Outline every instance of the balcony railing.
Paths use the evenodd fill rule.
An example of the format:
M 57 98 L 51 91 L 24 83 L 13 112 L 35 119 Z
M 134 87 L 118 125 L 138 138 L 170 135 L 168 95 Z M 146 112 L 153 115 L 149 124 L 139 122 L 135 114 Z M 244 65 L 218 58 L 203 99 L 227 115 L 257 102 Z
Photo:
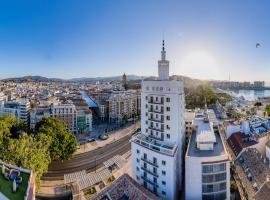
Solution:
M 160 176 L 156 173 L 148 169 L 143 166 L 141 166 L 141 169 L 146 172 L 156 177 L 158 177 Z
M 146 158 L 143 157 L 140 159 L 147 163 L 155 167 L 159 167 L 157 163 Z
M 155 101 L 152 99 L 151 101 L 151 99 L 147 102 L 150 104 L 156 104 L 163 105 L 164 103 L 164 101 L 163 100 L 159 101 Z
M 142 146 L 157 152 L 159 152 L 167 155 L 174 156 L 175 153 L 177 148 L 178 147 L 176 142 L 173 143 L 171 142 L 160 141 L 158 140 L 143 134 L 142 134 L 139 132 L 132 137 L 131 142 L 134 142 Z
M 164 119 L 163 118 L 161 119 L 156 119 L 152 117 L 149 117 L 148 120 L 155 122 L 164 123 Z
M 164 141 L 164 133 L 161 133 L 161 137 L 157 137 L 153 135 L 155 134 L 150 133 L 149 137 L 150 137 L 157 140 L 162 141 Z
M 147 111 L 150 112 L 151 112 L 159 114 L 163 114 L 164 112 L 164 110 L 163 109 L 159 110 L 158 110 L 151 108 Z
M 154 186 L 157 187 L 158 187 L 158 184 L 151 180 L 146 177 L 142 176 L 141 177 L 142 179 L 148 183 L 149 183 Z
M 164 128 L 159 128 L 151 126 L 147 128 L 154 131 L 164 132 Z

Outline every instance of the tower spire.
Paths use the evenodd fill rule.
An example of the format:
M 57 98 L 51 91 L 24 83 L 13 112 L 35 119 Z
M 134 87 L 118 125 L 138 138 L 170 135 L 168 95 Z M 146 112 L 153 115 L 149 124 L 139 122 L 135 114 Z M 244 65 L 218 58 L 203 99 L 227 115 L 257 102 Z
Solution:
M 165 42 L 165 41 L 163 38 L 162 43 L 161 60 L 158 61 L 158 70 L 159 80 L 169 80 L 169 61 L 166 60 Z
M 161 56 L 161 60 L 166 60 L 166 55 L 165 46 L 165 42 L 163 38 L 162 47 Z

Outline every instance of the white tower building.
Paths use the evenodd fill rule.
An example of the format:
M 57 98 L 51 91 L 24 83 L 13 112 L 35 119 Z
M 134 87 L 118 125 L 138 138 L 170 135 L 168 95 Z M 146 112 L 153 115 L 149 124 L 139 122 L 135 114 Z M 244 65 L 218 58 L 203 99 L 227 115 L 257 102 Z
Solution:
M 221 136 L 220 135 L 218 130 L 214 130 L 214 124 L 211 120 L 207 109 L 203 112 L 196 112 L 195 117 L 193 121 L 193 132 L 191 135 L 185 157 L 185 199 L 190 200 L 226 200 L 230 199 L 230 165 L 229 156 L 227 152 Z
M 161 59 L 158 63 L 158 80 L 148 81 L 142 81 L 141 108 L 141 132 L 131 138 L 132 160 L 132 170 L 133 178 L 143 186 L 163 199 L 174 200 L 172 199 L 177 199 L 177 194 L 181 187 L 182 175 L 182 149 L 184 138 L 184 109 L 185 105 L 184 100 L 183 82 L 169 79 L 169 61 L 166 60 L 166 53 L 163 40 L 163 47 L 161 53 Z

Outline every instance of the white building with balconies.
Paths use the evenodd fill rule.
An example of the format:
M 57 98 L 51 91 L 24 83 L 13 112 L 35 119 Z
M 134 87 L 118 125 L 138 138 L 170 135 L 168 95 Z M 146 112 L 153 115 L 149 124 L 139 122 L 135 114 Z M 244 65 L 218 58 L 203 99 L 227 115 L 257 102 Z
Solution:
M 209 117 L 209 113 L 206 109 L 203 113 L 195 113 L 195 117 L 193 121 L 193 131 L 190 138 L 185 157 L 185 199 L 190 200 L 221 200 L 230 199 L 230 164 L 229 157 L 221 137 L 218 130 L 214 131 L 214 124 Z
M 183 148 L 185 127 L 184 120 L 185 105 L 184 98 L 183 82 L 174 80 L 169 80 L 169 61 L 166 60 L 166 52 L 164 48 L 164 40 L 161 55 L 161 59 L 158 63 L 158 80 L 148 81 L 142 81 L 141 106 L 141 132 L 131 138 L 132 160 L 132 170 L 133 178 L 139 183 L 163 199 L 173 200 L 178 198 L 178 192 L 181 188 L 182 174 L 182 154 Z

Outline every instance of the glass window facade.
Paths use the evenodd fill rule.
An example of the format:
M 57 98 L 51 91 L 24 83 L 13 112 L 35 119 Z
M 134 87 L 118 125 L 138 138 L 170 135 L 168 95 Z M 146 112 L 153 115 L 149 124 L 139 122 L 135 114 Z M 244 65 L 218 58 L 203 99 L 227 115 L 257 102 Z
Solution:
M 203 164 L 202 167 L 202 199 L 205 200 L 221 200 L 226 199 L 226 187 L 227 178 L 226 167 L 226 163 L 219 163 L 217 164 Z

